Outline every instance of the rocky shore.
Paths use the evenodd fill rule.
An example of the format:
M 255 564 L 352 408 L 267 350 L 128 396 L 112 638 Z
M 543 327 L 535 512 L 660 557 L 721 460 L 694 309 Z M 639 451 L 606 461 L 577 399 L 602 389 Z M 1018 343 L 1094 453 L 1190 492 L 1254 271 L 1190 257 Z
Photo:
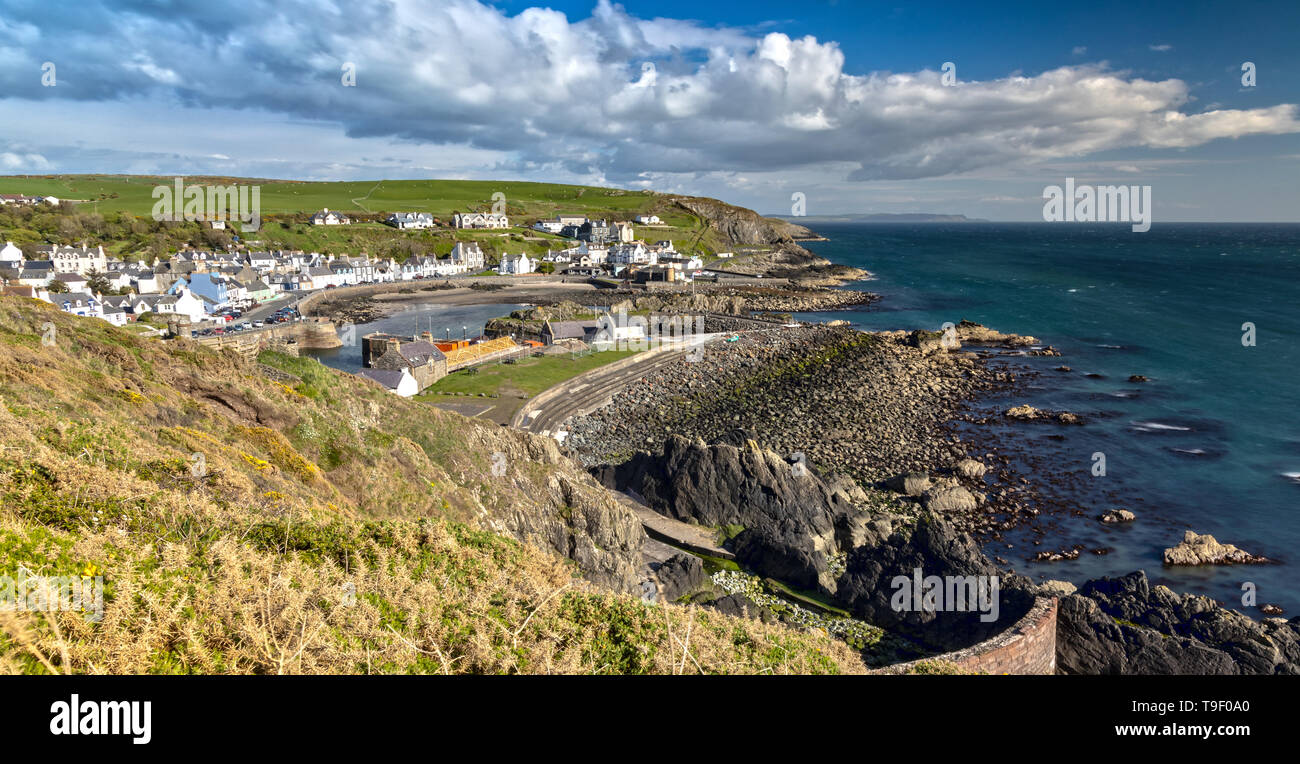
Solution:
M 569 422 L 566 448 L 608 487 L 632 493 L 671 518 L 729 530 L 726 543 L 746 570 L 827 597 L 861 621 L 932 651 L 959 649 L 997 633 L 1041 596 L 1059 596 L 1059 670 L 1065 673 L 1300 673 L 1300 619 L 1255 621 L 1204 597 L 1183 596 L 1146 583 L 1145 573 L 1087 583 L 1078 589 L 1063 581 L 1036 584 L 1010 570 L 1007 561 L 987 556 L 975 542 L 1034 519 L 1039 510 L 1001 453 L 974 448 L 951 427 L 971 399 L 997 390 L 1013 391 L 1019 371 L 985 358 L 1045 349 L 1035 338 L 1006 335 L 966 322 L 945 332 L 861 333 L 844 328 L 821 326 L 744 333 L 733 343 L 713 343 L 699 361 L 681 360 L 631 384 L 602 409 Z M 900 611 L 892 606 L 890 581 L 917 568 L 940 575 L 999 576 L 1001 617 L 991 625 L 969 612 Z M 1195 562 L 1261 562 L 1241 550 L 1197 537 L 1184 542 L 1202 553 Z M 1068 413 L 1020 409 L 1009 417 L 1077 425 Z M 720 599 L 721 606 L 762 612 L 762 606 L 738 592 Z M 1035 559 L 1072 559 L 1081 549 L 1039 551 Z M 1133 513 L 1116 510 L 1109 522 L 1133 522 Z M 964 343 L 981 345 L 976 354 L 962 349 Z

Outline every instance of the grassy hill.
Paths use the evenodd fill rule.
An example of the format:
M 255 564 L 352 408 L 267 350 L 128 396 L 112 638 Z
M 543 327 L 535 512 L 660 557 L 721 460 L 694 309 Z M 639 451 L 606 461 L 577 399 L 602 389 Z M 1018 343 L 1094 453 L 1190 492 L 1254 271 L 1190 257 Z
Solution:
M 530 217 L 547 217 L 563 211 L 626 219 L 654 207 L 661 194 L 598 187 L 510 181 L 429 180 L 402 180 L 319 182 L 200 176 L 185 176 L 186 185 L 259 185 L 263 214 L 310 214 L 323 208 L 356 214 L 404 211 L 423 211 L 447 218 L 454 212 L 490 211 L 494 193 L 505 194 L 509 214 Z M 171 176 L 54 175 L 50 176 L 0 176 L 0 193 L 18 193 L 53 196 L 82 202 L 94 213 L 122 211 L 148 217 L 153 207 L 153 187 L 173 184 Z
M 636 521 L 546 439 L 473 420 L 386 393 L 374 384 L 295 357 L 265 352 L 257 365 L 186 342 L 166 343 L 65 314 L 37 301 L 0 295 L 0 574 L 104 576 L 107 608 L 97 624 L 77 613 L 0 612 L 0 671 L 49 673 L 506 673 L 539 672 L 614 673 L 861 672 L 864 664 L 845 644 L 826 636 L 678 606 L 648 606 L 635 597 L 642 535 Z
M 445 255 L 458 240 L 479 240 L 490 255 L 523 252 L 535 254 L 566 246 L 562 238 L 518 229 L 509 231 L 398 231 L 379 222 L 388 212 L 426 211 L 448 223 L 455 212 L 490 211 L 495 193 L 505 194 L 507 214 L 519 224 L 564 213 L 629 222 L 641 214 L 656 214 L 664 220 L 664 227 L 641 229 L 643 238 L 672 240 L 681 251 L 708 255 L 731 248 L 703 219 L 675 202 L 675 198 L 647 191 L 525 182 L 438 180 L 315 182 L 188 176 L 186 185 L 259 185 L 263 228 L 244 237 L 265 247 L 354 254 L 361 251 L 403 257 L 412 253 Z M 153 190 L 158 185 L 172 186 L 172 177 L 96 175 L 56 175 L 48 176 L 0 176 L 0 193 L 47 195 L 76 202 L 77 226 L 43 220 L 26 212 L 24 219 L 0 219 L 0 236 L 23 246 L 48 240 L 71 244 L 86 239 L 124 256 L 137 253 L 148 244 L 211 246 L 228 236 L 204 230 L 198 223 L 152 224 Z M 307 216 L 324 208 L 351 214 L 358 222 L 347 226 L 309 226 Z M 140 220 L 133 224 L 118 223 L 123 215 Z

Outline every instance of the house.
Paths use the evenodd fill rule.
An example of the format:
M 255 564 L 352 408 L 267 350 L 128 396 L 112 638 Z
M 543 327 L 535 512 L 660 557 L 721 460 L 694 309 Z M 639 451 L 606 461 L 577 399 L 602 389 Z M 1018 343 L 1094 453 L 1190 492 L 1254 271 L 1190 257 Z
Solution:
M 640 215 L 635 218 L 636 223 L 644 225 L 658 225 L 662 224 L 662 220 L 657 215 Z
M 346 260 L 341 259 L 330 262 L 327 267 L 332 274 L 332 283 L 337 286 L 347 286 L 357 284 L 356 273 L 352 263 Z
M 478 242 L 458 242 L 453 248 L 450 254 L 451 263 L 460 268 L 462 273 L 475 273 L 484 269 L 486 265 L 486 258 Z
M 419 383 L 408 368 L 404 367 L 399 370 L 368 368 L 360 369 L 358 375 L 376 382 L 391 392 L 403 397 L 410 397 L 420 392 Z
M 589 220 L 578 228 L 576 238 L 585 241 L 593 243 L 603 243 L 612 239 L 614 234 L 612 227 L 604 220 Z
M 50 294 L 47 290 L 32 286 L 12 285 L 0 287 L 0 294 L 24 297 L 41 300 L 47 302 L 51 302 Z
M 50 254 L 50 259 L 56 272 L 63 273 L 84 273 L 94 270 L 102 273 L 106 271 L 108 266 L 108 260 L 101 245 L 95 248 L 69 246 L 65 247 L 56 246 Z
M 630 244 L 618 244 L 609 248 L 606 261 L 612 264 L 621 265 L 639 265 L 656 264 L 658 255 L 649 249 L 641 242 L 635 242 Z
M 41 197 L 16 194 L 0 194 L 0 205 L 15 205 L 28 206 L 33 205 L 41 201 Z
M 363 360 L 367 368 L 394 371 L 408 370 L 416 380 L 421 391 L 447 375 L 447 358 L 432 341 L 432 335 L 426 331 L 420 338 L 399 336 L 380 333 L 369 334 L 363 337 Z
M 45 288 L 53 281 L 55 274 L 53 270 L 49 268 L 32 268 L 33 262 L 29 261 L 23 269 L 18 272 L 18 283 L 22 285 Z
M 540 335 L 544 344 L 551 345 L 560 340 L 575 339 L 589 343 L 595 341 L 601 328 L 600 322 L 595 320 L 585 321 L 548 321 L 543 326 Z
M 197 296 L 206 298 L 219 308 L 224 307 L 231 302 L 230 286 L 226 279 L 220 275 L 209 273 L 195 273 L 190 276 L 188 283 L 185 287 L 178 286 L 183 282 L 179 282 L 168 291 L 175 294 L 179 291 L 186 289 Z
M 554 234 L 560 234 L 565 225 L 553 220 L 547 220 L 545 221 L 539 221 L 533 224 L 532 229 L 537 231 Z
M 54 277 L 54 281 L 62 283 L 67 287 L 67 292 L 72 293 L 83 292 L 87 291 L 88 285 L 88 280 L 79 274 L 75 273 L 57 273 Z
M 575 226 L 579 227 L 589 221 L 585 216 L 577 215 L 557 215 L 555 220 L 561 227 L 570 226 Z
M 82 317 L 103 317 L 102 307 L 98 299 L 91 295 L 83 292 L 59 294 L 53 297 L 52 302 L 65 312 Z
M 100 317 L 112 324 L 119 327 L 123 326 L 128 323 L 129 317 L 127 311 L 120 307 L 114 307 L 104 306 Z
M 617 241 L 623 243 L 629 243 L 635 241 L 634 230 L 632 224 L 624 222 L 616 222 L 613 227 L 613 234 L 612 238 Z
M 508 217 L 504 214 L 486 213 L 456 213 L 453 218 L 453 227 L 460 229 L 499 229 L 509 227 Z
M 504 255 L 497 269 L 498 274 L 503 275 L 522 275 L 533 273 L 536 268 L 536 263 L 525 254 L 523 253 L 516 255 Z
M 310 221 L 312 225 L 346 225 L 351 223 L 350 218 L 324 208 L 323 210 L 311 216 Z
M 401 212 L 391 214 L 384 220 L 387 224 L 399 229 L 426 229 L 433 228 L 436 224 L 432 215 L 424 212 Z
M 18 263 L 24 259 L 24 255 L 21 249 L 16 246 L 11 242 L 7 241 L 5 246 L 0 251 L 0 263 Z
M 276 292 L 261 278 L 255 279 L 247 285 L 246 289 L 247 293 L 247 299 L 253 301 L 253 303 L 265 303 L 266 300 L 274 299 Z

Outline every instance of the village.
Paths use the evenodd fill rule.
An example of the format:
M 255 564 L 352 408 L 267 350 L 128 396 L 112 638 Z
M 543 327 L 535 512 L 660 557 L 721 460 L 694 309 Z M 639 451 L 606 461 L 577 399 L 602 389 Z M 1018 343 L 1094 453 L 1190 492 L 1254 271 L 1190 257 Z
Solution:
M 665 227 L 656 215 L 639 215 L 630 221 L 612 221 L 577 215 L 559 215 L 517 227 L 559 236 L 566 246 L 538 255 L 504 253 L 492 261 L 476 240 L 457 240 L 445 258 L 417 254 L 402 260 L 369 256 L 230 246 L 224 249 L 183 248 L 155 262 L 110 256 L 101 245 L 32 244 L 21 247 L 7 240 L 0 249 L 0 292 L 42 300 L 76 316 L 101 319 L 120 328 L 141 321 L 161 335 L 163 325 L 174 335 L 206 341 L 259 336 L 280 324 L 304 321 L 298 304 L 313 294 L 342 287 L 478 277 L 547 277 L 612 285 L 680 286 L 698 279 L 716 279 L 698 255 L 678 254 L 669 238 L 648 242 L 636 238 L 634 226 Z M 615 341 L 643 339 L 650 333 L 634 321 L 617 323 L 606 317 L 604 324 L 594 320 L 547 322 L 529 336 L 482 336 L 457 340 L 375 334 L 364 338 L 360 374 L 406 397 L 424 391 L 451 371 L 541 352 L 546 348 L 592 347 L 600 337 Z M 393 212 L 382 221 L 400 231 L 450 227 L 453 231 L 508 230 L 513 226 L 505 214 L 474 212 L 453 214 L 449 227 L 427 212 Z M 312 226 L 352 226 L 351 217 L 325 208 L 309 217 Z M 54 197 L 0 195 L 0 205 L 60 205 Z M 215 219 L 202 224 L 222 231 L 229 222 Z
M 184 316 L 199 332 L 258 328 L 238 321 L 243 312 L 284 297 L 339 287 L 467 276 L 525 276 L 541 273 L 583 278 L 607 278 L 638 282 L 687 282 L 704 275 L 702 257 L 677 254 L 670 239 L 648 243 L 636 239 L 632 222 L 612 222 L 575 215 L 560 215 L 527 227 L 569 238 L 572 245 L 540 255 L 504 253 L 492 263 L 476 240 L 458 240 L 445 257 L 418 255 L 404 259 L 288 250 L 256 250 L 244 245 L 232 245 L 224 250 L 182 249 L 154 263 L 111 257 L 102 246 L 37 244 L 20 247 L 7 240 L 0 250 L 0 285 L 5 292 L 45 300 L 74 315 L 99 318 L 121 327 L 149 313 Z M 450 223 L 452 229 L 508 229 L 512 225 L 505 214 L 457 212 Z M 397 230 L 438 228 L 442 224 L 427 212 L 395 212 L 383 221 Z M 310 217 L 313 226 L 351 225 L 350 217 L 325 208 Z M 60 204 L 57 198 L 0 194 L 0 205 Z M 661 221 L 656 216 L 638 216 L 636 222 L 655 226 Z M 212 228 L 225 229 L 225 219 L 204 223 Z

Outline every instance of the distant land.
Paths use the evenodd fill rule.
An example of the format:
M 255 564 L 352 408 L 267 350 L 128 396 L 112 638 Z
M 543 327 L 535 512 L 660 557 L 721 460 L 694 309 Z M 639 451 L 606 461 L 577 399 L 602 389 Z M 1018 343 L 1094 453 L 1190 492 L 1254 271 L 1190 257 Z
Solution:
M 930 223 L 947 222 L 991 222 L 985 219 L 977 218 L 970 218 L 962 214 L 902 213 L 875 213 L 871 214 L 858 214 L 803 216 L 774 215 L 769 217 L 806 222 L 883 223 L 896 222 Z

